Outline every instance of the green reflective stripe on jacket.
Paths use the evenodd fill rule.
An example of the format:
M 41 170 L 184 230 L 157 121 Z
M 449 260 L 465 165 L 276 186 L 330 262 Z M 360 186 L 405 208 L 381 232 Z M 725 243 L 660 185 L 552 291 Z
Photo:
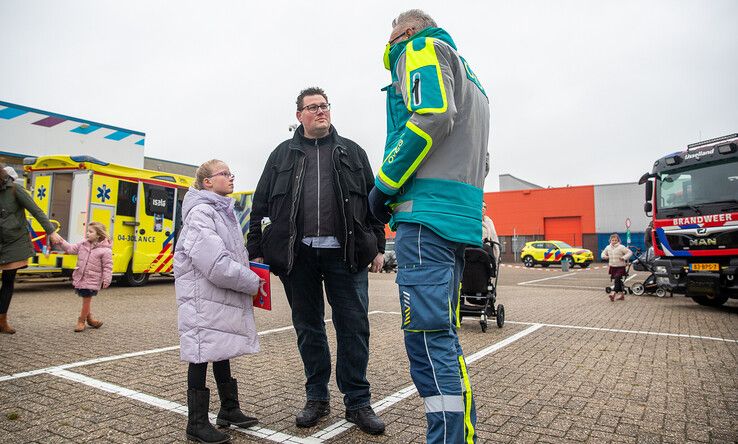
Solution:
M 407 121 L 406 126 L 409 131 L 405 132 L 395 145 L 395 147 L 385 159 L 384 163 L 379 172 L 379 177 L 383 185 L 387 185 L 390 189 L 397 190 L 411 176 L 426 156 L 432 145 L 432 140 L 428 134 L 411 122 Z M 401 151 L 403 155 L 398 157 Z M 386 192 L 384 194 L 394 194 Z M 389 174 L 384 172 L 388 170 Z
M 407 104 L 407 111 L 421 113 L 444 113 L 447 109 L 447 100 L 440 66 L 433 42 L 433 38 L 428 37 L 414 40 L 407 46 L 405 73 L 406 88 L 411 94 Z

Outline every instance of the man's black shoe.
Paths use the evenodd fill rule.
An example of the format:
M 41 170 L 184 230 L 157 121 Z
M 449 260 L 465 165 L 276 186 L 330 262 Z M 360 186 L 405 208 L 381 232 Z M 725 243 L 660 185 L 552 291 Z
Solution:
M 330 412 L 330 405 L 329 401 L 308 400 L 302 410 L 296 415 L 296 426 L 306 428 L 311 427 L 317 424 L 320 418 L 327 416 Z
M 378 417 L 370 406 L 367 406 L 351 410 L 346 410 L 345 417 L 346 420 L 357 425 L 363 432 L 374 435 L 378 435 L 383 433 L 385 429 L 385 423 Z

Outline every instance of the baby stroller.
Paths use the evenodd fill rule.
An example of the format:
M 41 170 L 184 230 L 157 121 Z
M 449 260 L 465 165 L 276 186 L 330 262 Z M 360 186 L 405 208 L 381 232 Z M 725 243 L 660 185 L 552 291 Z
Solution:
M 638 256 L 633 262 L 633 270 L 648 272 L 649 276 L 641 283 L 636 283 L 632 285 L 631 290 L 634 295 L 642 295 L 645 293 L 654 294 L 658 297 L 665 297 L 667 292 L 664 288 L 660 287 L 657 283 L 654 268 L 655 255 L 651 246 L 645 253 Z
M 462 278 L 460 298 L 459 317 L 459 322 L 466 316 L 479 317 L 482 331 L 486 332 L 488 324 L 488 318 L 494 317 L 499 328 L 503 328 L 505 317 L 504 305 L 498 303 L 495 309 L 497 284 L 499 265 L 495 260 L 491 249 L 486 249 L 475 247 L 469 247 L 465 249 L 465 265 Z

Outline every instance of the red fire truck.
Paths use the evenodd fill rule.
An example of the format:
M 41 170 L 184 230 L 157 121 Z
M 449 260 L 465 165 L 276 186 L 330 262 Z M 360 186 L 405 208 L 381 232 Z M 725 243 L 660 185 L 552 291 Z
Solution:
M 646 200 L 644 211 L 654 219 L 651 238 L 656 256 L 655 271 L 658 286 L 676 293 L 685 294 L 701 305 L 720 306 L 730 298 L 738 298 L 738 196 L 738 133 L 689 145 L 686 150 L 667 155 L 656 161 L 651 172 L 643 175 L 639 183 L 646 185 Z

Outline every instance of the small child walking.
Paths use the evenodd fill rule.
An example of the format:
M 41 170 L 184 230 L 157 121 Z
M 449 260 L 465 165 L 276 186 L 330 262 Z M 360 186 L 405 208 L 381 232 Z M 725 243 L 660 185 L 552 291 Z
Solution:
M 86 323 L 91 327 L 96 329 L 102 326 L 103 322 L 94 318 L 90 311 L 92 297 L 96 295 L 101 289 L 108 288 L 112 279 L 112 254 L 111 243 L 105 226 L 98 222 L 90 222 L 87 227 L 85 240 L 75 244 L 70 244 L 62 239 L 60 246 L 68 254 L 78 255 L 77 266 L 72 275 L 75 291 L 83 300 L 81 312 L 74 330 L 76 332 L 85 331 Z
M 620 239 L 618 234 L 614 233 L 610 235 L 610 244 L 602 251 L 601 258 L 608 261 L 609 265 L 609 273 L 614 282 L 614 286 L 613 293 L 608 294 L 611 301 L 620 300 L 624 300 L 625 288 L 622 280 L 626 273 L 626 268 L 627 262 L 633 254 L 631 250 L 620 243 Z

